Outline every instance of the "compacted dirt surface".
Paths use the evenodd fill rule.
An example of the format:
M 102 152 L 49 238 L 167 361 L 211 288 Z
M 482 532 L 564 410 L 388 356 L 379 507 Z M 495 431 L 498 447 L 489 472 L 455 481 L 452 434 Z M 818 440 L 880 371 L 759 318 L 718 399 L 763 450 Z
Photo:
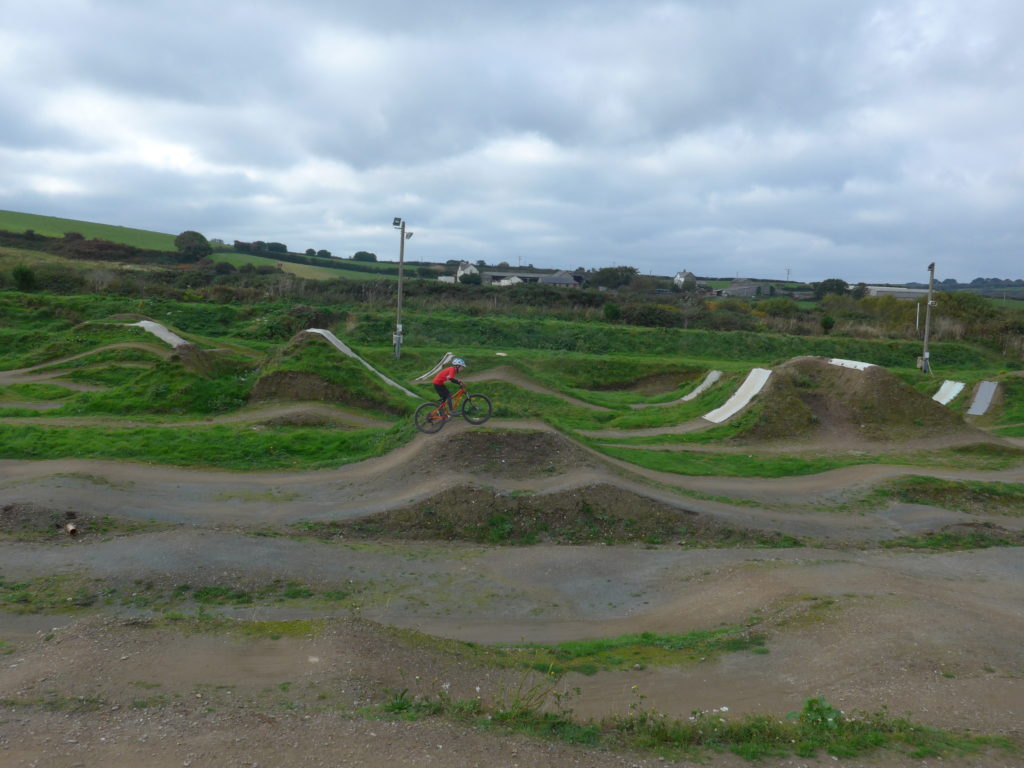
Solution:
M 970 514 L 934 506 L 891 504 L 878 510 L 835 502 L 902 473 L 1022 483 L 1024 467 L 993 473 L 869 465 L 814 476 L 777 479 L 685 478 L 609 460 L 536 423 L 501 423 L 482 429 L 455 422 L 382 458 L 320 472 L 232 473 L 102 461 L 0 461 L 0 687 L 0 766 L 573 766 L 750 765 L 729 753 L 679 758 L 578 746 L 435 715 L 412 720 L 381 713 L 381 704 L 429 698 L 479 702 L 485 710 L 553 688 L 545 706 L 570 708 L 578 721 L 628 714 L 638 706 L 684 720 L 696 710 L 784 717 L 818 695 L 845 712 L 881 710 L 936 728 L 1006 737 L 1020 746 L 1024 733 L 1024 561 L 1019 546 L 945 552 L 882 547 L 885 540 L 934 532 L 982 530 L 1020 537 L 1022 514 Z M 646 663 L 610 670 L 570 671 L 554 682 L 538 673 L 498 664 L 480 650 L 493 645 L 560 642 L 640 633 L 679 634 L 746 626 L 764 645 L 670 664 Z M 840 761 L 849 766 L 1011 766 L 1024 764 L 1021 751 L 992 750 L 940 759 L 884 750 Z M 764 759 L 768 766 L 832 766 L 834 757 Z

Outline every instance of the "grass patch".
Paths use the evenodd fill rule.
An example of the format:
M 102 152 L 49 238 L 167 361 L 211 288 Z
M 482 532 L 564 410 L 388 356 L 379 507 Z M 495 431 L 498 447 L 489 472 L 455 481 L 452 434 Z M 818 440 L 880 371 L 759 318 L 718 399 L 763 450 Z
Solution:
M 764 648 L 766 639 L 763 634 L 752 632 L 748 626 L 735 626 L 706 631 L 695 631 L 680 635 L 659 635 L 651 632 L 561 643 L 553 645 L 525 644 L 500 647 L 517 665 L 557 675 L 569 672 L 592 675 L 600 671 L 610 671 L 701 662 L 720 654 Z
M 0 407 L 6 401 L 59 401 L 73 398 L 77 393 L 68 388 L 54 384 L 31 382 L 33 383 L 19 383 L 0 387 Z
M 894 480 L 873 491 L 864 502 L 872 507 L 879 507 L 891 499 L 906 503 L 929 505 L 971 514 L 1002 515 L 1014 517 L 1024 516 L 1024 484 L 995 482 L 963 481 L 954 481 L 915 475 L 911 475 Z
M 109 582 L 73 574 L 62 574 L 17 581 L 0 578 L 0 610 L 16 613 L 65 613 L 94 608 L 125 608 L 162 612 L 165 620 L 171 622 L 189 619 L 183 610 L 190 606 L 197 608 L 199 617 L 210 618 L 209 609 L 216 607 L 239 607 L 281 605 L 300 605 L 311 610 L 335 610 L 346 607 L 346 601 L 357 587 L 320 590 L 300 582 L 275 579 L 269 582 L 240 585 L 211 584 L 207 585 L 178 584 L 173 586 L 144 580 Z
M 1000 382 L 1003 390 L 1002 397 L 1003 403 L 1001 412 L 997 423 L 1001 425 L 1024 425 L 1024 377 L 1006 377 Z
M 789 456 L 777 454 L 718 453 L 694 451 L 665 451 L 624 448 L 606 445 L 590 440 L 583 441 L 605 454 L 653 470 L 684 475 L 707 475 L 749 477 L 778 477 L 814 474 L 847 466 L 866 464 L 878 464 L 986 470 L 996 470 L 1014 467 L 1024 460 L 1024 449 L 988 443 L 982 443 L 952 448 L 903 454 L 845 454 L 806 456 Z
M 94 458 L 150 462 L 164 464 L 237 470 L 276 469 L 307 469 L 333 467 L 382 455 L 411 439 L 414 428 L 410 423 L 401 423 L 390 429 L 334 430 L 300 427 L 247 427 L 242 425 L 226 424 L 197 427 L 138 427 L 124 428 L 100 426 L 46 427 L 31 425 L 0 425 L 0 458 L 18 459 Z
M 0 577 L 0 609 L 13 613 L 63 613 L 80 611 L 94 606 L 101 598 L 101 583 L 97 580 L 89 580 L 73 575 L 62 574 L 19 581 L 11 581 Z
M 404 719 L 440 716 L 489 729 L 498 729 L 575 744 L 653 753 L 666 757 L 704 760 L 716 753 L 728 751 L 751 760 L 792 755 L 810 759 L 824 752 L 836 758 L 852 758 L 885 749 L 896 750 L 914 759 L 954 757 L 972 754 L 988 749 L 1017 752 L 1009 739 L 943 731 L 919 725 L 906 718 L 893 718 L 885 712 L 845 714 L 821 698 L 806 699 L 802 709 L 783 718 L 767 715 L 727 716 L 723 710 L 698 711 L 684 721 L 643 706 L 643 696 L 636 692 L 638 697 L 629 714 L 582 722 L 576 720 L 566 702 L 571 694 L 560 690 L 547 678 L 505 692 L 492 706 L 486 706 L 478 699 L 458 700 L 443 693 L 436 698 L 410 696 L 407 690 L 391 694 L 380 705 L 363 711 L 369 717 L 389 716 Z
M 1009 546 L 1024 546 L 1024 534 L 1009 531 L 980 524 L 965 530 L 966 526 L 957 526 L 951 530 L 933 532 L 920 536 L 909 536 L 883 541 L 882 546 L 886 548 L 899 549 L 910 549 L 940 551 L 954 551 Z

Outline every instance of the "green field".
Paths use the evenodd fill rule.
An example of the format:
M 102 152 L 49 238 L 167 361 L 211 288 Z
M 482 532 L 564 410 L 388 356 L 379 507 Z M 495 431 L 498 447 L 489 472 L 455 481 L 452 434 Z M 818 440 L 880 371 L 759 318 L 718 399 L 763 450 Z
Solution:
M 142 249 L 170 251 L 175 250 L 174 242 L 176 235 L 154 232 L 140 229 L 24 213 L 0 210 L 0 229 L 19 233 L 30 229 L 40 235 L 48 237 L 61 237 L 68 232 L 78 232 L 88 239 L 101 239 L 134 246 Z
M 396 276 L 374 272 L 366 272 L 347 269 L 334 269 L 316 266 L 280 261 L 272 257 L 268 257 L 228 252 L 215 252 L 210 257 L 217 262 L 226 262 L 238 267 L 248 263 L 256 267 L 265 266 L 278 267 L 283 271 L 306 279 L 317 280 L 327 280 L 343 278 L 347 280 L 364 281 L 387 279 L 397 280 Z

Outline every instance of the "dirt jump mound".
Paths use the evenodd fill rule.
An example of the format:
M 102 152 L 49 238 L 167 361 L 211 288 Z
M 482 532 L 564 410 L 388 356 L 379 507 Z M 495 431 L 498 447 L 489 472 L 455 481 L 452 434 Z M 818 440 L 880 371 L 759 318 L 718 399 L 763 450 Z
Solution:
M 636 543 L 651 545 L 673 543 L 683 546 L 725 546 L 778 544 L 783 538 L 780 534 L 757 532 L 726 526 L 690 510 L 673 506 L 612 485 L 602 483 L 546 494 L 506 494 L 473 485 L 451 488 L 413 505 L 359 519 L 320 524 L 303 524 L 303 529 L 321 537 L 464 541 L 508 545 L 555 544 Z M 788 537 L 790 546 L 797 542 Z
M 762 395 L 753 423 L 741 436 L 746 440 L 813 439 L 826 436 L 835 439 L 878 441 L 901 441 L 971 431 L 959 415 L 916 390 L 882 367 L 870 366 L 862 370 L 837 366 L 820 357 L 797 357 L 774 369 L 774 374 Z
M 497 431 L 475 428 L 448 435 L 442 450 L 425 452 L 406 464 L 404 473 L 423 473 L 440 475 L 456 471 L 469 474 L 485 482 L 487 478 L 514 480 L 549 477 L 563 475 L 571 471 L 592 469 L 597 466 L 592 456 L 561 435 L 537 431 Z
M 255 403 L 271 401 L 278 402 L 320 401 L 398 416 L 408 415 L 415 401 L 402 396 L 371 373 L 358 361 L 340 354 L 321 336 L 313 333 L 301 332 L 260 366 L 259 377 L 249 393 L 249 401 Z

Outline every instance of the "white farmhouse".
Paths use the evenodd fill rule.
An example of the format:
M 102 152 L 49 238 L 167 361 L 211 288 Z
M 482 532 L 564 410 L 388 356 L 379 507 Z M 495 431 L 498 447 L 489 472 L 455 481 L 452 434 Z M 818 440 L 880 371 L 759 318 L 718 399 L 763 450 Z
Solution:
M 456 276 L 456 282 L 461 282 L 461 278 L 465 275 L 469 274 L 472 275 L 478 275 L 479 271 L 475 266 L 467 262 L 461 262 L 458 268 Z
M 689 279 L 692 284 L 696 285 L 696 276 L 691 272 L 685 270 L 677 272 L 673 279 L 674 285 L 680 289 L 684 288 L 684 283 Z

